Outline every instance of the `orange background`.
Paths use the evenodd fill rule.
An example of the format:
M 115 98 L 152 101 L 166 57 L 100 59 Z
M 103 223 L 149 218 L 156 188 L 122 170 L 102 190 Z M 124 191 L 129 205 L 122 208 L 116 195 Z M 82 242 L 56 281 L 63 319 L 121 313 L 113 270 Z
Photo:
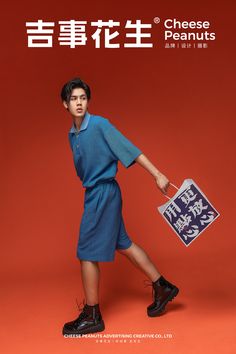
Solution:
M 3 5 L 2 59 L 1 170 L 1 247 L 2 253 L 1 330 L 4 353 L 65 353 L 90 352 L 105 353 L 109 351 L 133 353 L 234 353 L 236 349 L 233 341 L 235 306 L 235 233 L 234 229 L 235 209 L 234 181 L 235 169 L 235 74 L 234 1 L 172 1 L 164 2 L 148 0 L 139 4 L 135 1 L 91 1 L 84 3 L 72 0 L 68 2 L 44 1 L 40 3 L 24 0 Z M 62 324 L 77 317 L 76 297 L 81 303 L 83 296 L 79 262 L 76 258 L 78 231 L 83 208 L 84 191 L 75 172 L 67 135 L 73 121 L 61 104 L 59 95 L 62 85 L 75 76 L 79 76 L 91 86 L 92 94 L 89 112 L 106 117 L 140 149 L 171 182 L 180 186 L 185 178 L 193 178 L 221 215 L 216 221 L 187 248 L 182 243 L 158 213 L 156 207 L 166 202 L 151 176 L 138 164 L 126 170 L 120 163 L 117 179 L 121 187 L 123 198 L 123 213 L 127 230 L 133 241 L 143 247 L 152 259 L 161 273 L 180 288 L 179 296 L 168 306 L 168 313 L 155 319 L 146 317 L 146 308 L 151 302 L 151 289 L 143 286 L 144 275 L 118 253 L 114 262 L 101 263 L 100 304 L 106 327 L 105 333 L 172 333 L 173 339 L 152 340 L 146 339 L 138 343 L 96 343 L 94 339 L 65 339 L 61 334 Z M 154 16 L 184 20 L 208 20 L 211 24 L 211 30 L 216 33 L 216 41 L 210 43 L 208 49 L 163 49 L 163 27 L 153 24 L 152 49 L 95 49 L 91 38 L 87 46 L 73 49 L 55 44 L 54 48 L 27 48 L 26 21 L 55 21 L 77 19 L 90 21 L 111 19 L 121 21 L 141 19 L 143 23 L 152 23 Z M 124 41 L 121 32 L 120 43 Z

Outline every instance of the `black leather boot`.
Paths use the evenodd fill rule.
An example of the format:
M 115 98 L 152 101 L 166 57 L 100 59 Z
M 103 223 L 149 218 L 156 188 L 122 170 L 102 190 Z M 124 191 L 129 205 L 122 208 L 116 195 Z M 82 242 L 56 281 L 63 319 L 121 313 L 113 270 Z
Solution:
M 104 322 L 99 308 L 99 304 L 94 305 L 92 306 L 85 304 L 84 305 L 84 306 L 79 316 L 73 321 L 65 323 L 62 331 L 63 335 L 76 334 L 85 334 L 99 332 L 104 330 L 105 328 Z
M 154 317 L 159 315 L 164 312 L 166 304 L 170 301 L 178 294 L 179 290 L 176 286 L 167 281 L 162 275 L 158 280 L 154 282 L 149 282 L 151 283 L 147 284 L 152 286 L 152 289 L 153 303 L 147 307 L 147 315 L 150 317 Z

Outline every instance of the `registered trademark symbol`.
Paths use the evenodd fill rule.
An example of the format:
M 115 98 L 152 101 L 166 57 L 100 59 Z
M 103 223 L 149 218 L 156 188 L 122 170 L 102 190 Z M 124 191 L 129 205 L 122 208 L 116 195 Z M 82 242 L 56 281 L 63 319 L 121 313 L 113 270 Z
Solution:
M 155 17 L 153 20 L 155 24 L 161 23 L 160 22 L 160 18 L 159 17 Z

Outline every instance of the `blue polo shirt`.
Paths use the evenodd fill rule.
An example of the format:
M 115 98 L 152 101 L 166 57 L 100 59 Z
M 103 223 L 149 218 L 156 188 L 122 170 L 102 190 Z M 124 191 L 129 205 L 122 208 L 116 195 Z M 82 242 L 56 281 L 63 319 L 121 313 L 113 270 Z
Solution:
M 91 114 L 87 111 L 80 127 L 79 132 L 74 123 L 73 124 L 69 132 L 69 140 L 73 155 L 74 163 L 77 174 L 81 180 L 84 188 L 91 187 L 101 181 L 115 177 L 118 170 L 117 164 L 119 160 L 127 168 L 134 164 L 136 158 L 143 152 L 133 144 L 105 118 L 103 117 Z

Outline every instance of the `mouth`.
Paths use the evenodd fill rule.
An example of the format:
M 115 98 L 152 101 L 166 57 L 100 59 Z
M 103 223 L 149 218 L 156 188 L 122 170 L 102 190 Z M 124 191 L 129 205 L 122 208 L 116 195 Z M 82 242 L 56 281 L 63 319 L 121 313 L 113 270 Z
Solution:
M 80 108 L 76 109 L 77 112 L 81 112 L 84 111 Z

